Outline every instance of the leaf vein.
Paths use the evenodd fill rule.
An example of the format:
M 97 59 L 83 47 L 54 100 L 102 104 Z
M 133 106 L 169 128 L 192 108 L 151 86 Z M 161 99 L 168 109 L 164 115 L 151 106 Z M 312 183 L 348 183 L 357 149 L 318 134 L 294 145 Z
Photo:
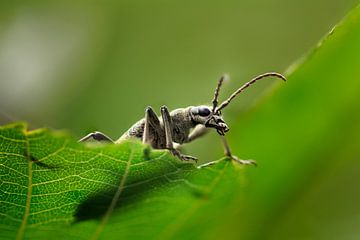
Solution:
M 28 190 L 26 200 L 25 209 L 22 221 L 17 233 L 16 238 L 17 240 L 22 239 L 23 239 L 24 234 L 29 215 L 30 209 L 31 198 L 32 192 L 32 167 L 33 163 L 30 158 L 30 154 L 29 143 L 28 138 L 26 138 L 25 148 L 28 164 Z
M 134 150 L 132 147 L 131 151 L 125 170 L 124 174 L 121 180 L 118 188 L 112 200 L 110 205 L 107 210 L 100 223 L 96 230 L 94 235 L 92 239 L 98 239 L 105 226 L 117 203 L 124 189 L 124 187 L 129 171 L 133 157 Z

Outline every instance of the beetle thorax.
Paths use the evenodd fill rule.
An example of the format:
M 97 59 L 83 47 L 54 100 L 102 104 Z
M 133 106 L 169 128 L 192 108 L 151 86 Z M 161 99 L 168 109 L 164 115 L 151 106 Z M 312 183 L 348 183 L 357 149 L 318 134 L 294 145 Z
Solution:
M 192 120 L 190 113 L 190 107 L 186 108 L 181 108 L 173 110 L 170 114 L 172 120 L 173 126 L 173 141 L 181 144 L 185 141 L 186 141 L 191 129 L 195 127 L 197 124 L 193 121 Z

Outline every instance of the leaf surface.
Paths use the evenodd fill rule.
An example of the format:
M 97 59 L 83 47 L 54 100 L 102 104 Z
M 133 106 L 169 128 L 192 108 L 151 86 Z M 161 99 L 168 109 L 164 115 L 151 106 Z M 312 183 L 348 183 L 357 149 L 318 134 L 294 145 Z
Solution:
M 190 220 L 193 215 L 212 204 L 211 199 L 221 197 L 216 194 L 217 187 L 226 184 L 222 179 L 226 172 L 226 177 L 238 174 L 231 162 L 224 160 L 210 167 L 197 170 L 192 163 L 182 163 L 164 151 L 153 151 L 137 142 L 126 142 L 122 144 L 91 147 L 85 146 L 60 133 L 51 133 L 47 130 L 38 130 L 28 133 L 23 124 L 5 126 L 0 129 L 1 161 L 1 235 L 5 238 L 45 238 L 51 234 L 54 238 L 79 239 L 115 238 L 120 235 L 130 237 L 153 237 L 158 236 L 171 237 Z M 241 175 L 233 177 L 235 181 Z
M 360 239 L 359 223 L 359 209 L 356 203 L 360 201 L 360 191 L 356 185 L 360 180 L 360 110 L 360 8 L 357 7 L 326 36 L 313 51 L 290 67 L 287 72 L 288 80 L 286 84 L 278 84 L 275 91 L 250 112 L 242 115 L 231 130 L 231 145 L 240 150 L 243 158 L 256 158 L 260 167 L 255 171 L 249 172 L 247 180 L 250 184 L 246 196 L 246 201 L 239 204 L 231 218 L 228 227 L 221 228 L 216 233 L 229 231 L 237 227 L 242 229 L 235 234 L 238 239 Z
M 230 141 L 234 153 L 243 158 L 252 158 L 258 160 L 259 168 L 245 168 L 224 159 L 209 167 L 198 169 L 192 164 L 182 163 L 163 151 L 153 151 L 137 142 L 127 142 L 121 145 L 87 146 L 77 143 L 67 135 L 41 130 L 30 132 L 21 124 L 2 127 L 0 131 L 0 178 L 1 182 L 0 201 L 0 239 L 49 239 L 98 239 L 139 238 L 162 239 L 295 239 L 356 239 L 360 237 L 358 228 L 360 192 L 356 184 L 359 180 L 360 134 L 360 80 L 360 8 L 358 7 L 309 55 L 288 70 L 288 83 L 278 88 L 252 111 L 241 116 L 231 124 Z

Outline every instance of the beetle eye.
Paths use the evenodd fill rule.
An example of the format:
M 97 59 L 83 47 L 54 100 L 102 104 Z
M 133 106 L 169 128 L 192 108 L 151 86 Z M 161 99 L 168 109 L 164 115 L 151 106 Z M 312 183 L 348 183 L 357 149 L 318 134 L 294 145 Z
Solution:
M 204 107 L 200 107 L 198 111 L 199 115 L 203 117 L 209 116 L 211 112 L 208 108 Z

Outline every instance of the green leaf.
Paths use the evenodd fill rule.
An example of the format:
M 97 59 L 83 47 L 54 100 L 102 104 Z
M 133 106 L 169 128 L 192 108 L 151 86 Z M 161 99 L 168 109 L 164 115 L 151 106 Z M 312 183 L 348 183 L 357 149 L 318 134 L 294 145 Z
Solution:
M 166 152 L 150 150 L 138 142 L 127 142 L 121 145 L 87 146 L 78 143 L 62 133 L 53 133 L 46 130 L 26 131 L 24 125 L 5 126 L 0 129 L 0 178 L 1 182 L 0 199 L 0 237 L 6 239 L 49 239 L 117 239 L 121 238 L 144 239 L 220 239 L 358 239 L 360 235 L 358 228 L 360 192 L 356 184 L 359 180 L 360 134 L 360 80 L 360 8 L 356 8 L 311 54 L 289 70 L 287 84 L 279 86 L 276 91 L 252 111 L 240 117 L 229 134 L 233 151 L 243 158 L 250 157 L 258 161 L 259 168 L 245 168 L 224 159 L 209 167 L 197 169 L 191 164 L 181 163 Z
M 228 202 L 217 191 L 224 188 L 228 183 L 221 178 L 233 176 L 234 183 L 241 176 L 230 161 L 222 161 L 210 167 L 197 170 L 192 163 L 182 163 L 164 151 L 153 151 L 137 142 L 126 142 L 122 144 L 91 147 L 77 143 L 62 133 L 51 133 L 47 130 L 38 130 L 28 133 L 22 123 L 0 128 L 1 164 L 1 238 L 31 238 L 46 237 L 56 231 L 55 238 L 75 238 L 96 239 L 100 237 L 104 239 L 115 238 L 120 235 L 124 237 L 152 237 L 159 236 L 170 237 L 178 233 L 183 224 L 187 224 L 190 216 L 206 206 L 216 204 L 215 209 L 221 209 L 218 204 Z M 139 230 L 149 224 L 154 224 L 144 230 Z
M 236 227 L 240 229 L 236 235 L 240 239 L 360 239 L 359 227 L 360 223 L 359 214 L 360 191 L 357 185 L 360 180 L 360 80 L 360 7 L 357 7 L 322 40 L 315 50 L 289 68 L 287 75 L 288 79 L 287 84 L 278 84 L 276 91 L 252 111 L 239 117 L 238 124 L 231 129 L 231 146 L 241 148 L 242 157 L 252 157 L 258 161 L 259 168 L 247 175 L 250 184 L 245 201 L 236 209 L 228 227 L 219 229 L 216 233 L 230 231 Z

